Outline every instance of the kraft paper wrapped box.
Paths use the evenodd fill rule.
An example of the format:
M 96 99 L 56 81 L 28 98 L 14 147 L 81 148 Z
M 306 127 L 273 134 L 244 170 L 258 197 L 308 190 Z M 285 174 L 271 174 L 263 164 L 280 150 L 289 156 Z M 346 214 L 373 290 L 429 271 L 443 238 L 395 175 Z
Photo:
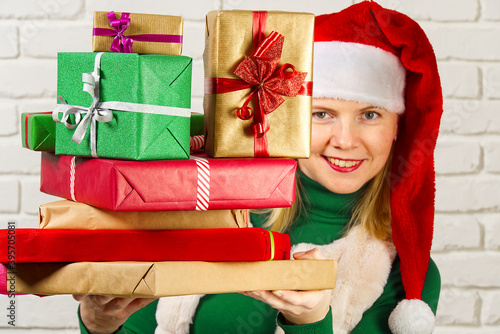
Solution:
M 96 11 L 94 15 L 92 47 L 92 51 L 119 52 L 146 54 L 180 55 L 182 50 L 183 28 L 183 20 L 181 16 L 160 15 L 133 13 L 120 13 Z
M 15 273 L 9 273 L 7 267 L 0 265 L 0 294 L 7 291 L 6 277 L 14 276 L 16 294 L 58 295 L 63 294 L 94 294 L 121 297 L 160 297 L 197 294 L 210 294 L 262 290 L 322 290 L 335 288 L 336 262 L 332 260 L 283 260 L 277 261 L 243 262 L 209 262 L 187 261 L 153 262 L 94 262 L 56 263 L 17 263 Z
M 290 207 L 295 199 L 295 177 L 297 164 L 296 160 L 280 158 L 271 159 L 265 158 L 211 159 L 204 155 L 198 155 L 186 160 L 142 161 L 128 161 L 108 159 L 94 159 L 65 156 L 57 156 L 48 152 L 42 152 L 41 175 L 41 183 L 40 190 L 45 193 L 115 211 L 211 210 L 268 208 L 279 207 Z
M 287 234 L 269 231 L 258 227 L 242 228 L 172 230 L 78 230 L 56 229 L 18 229 L 15 234 L 15 257 L 16 263 L 78 262 L 88 261 L 100 262 L 107 261 L 228 261 L 232 262 L 253 261 L 288 260 L 290 256 L 290 238 Z M 4 246 L 0 251 L 0 263 L 7 263 L 11 258 L 11 252 Z M 0 240 L 7 240 L 12 234 L 11 229 L 0 229 Z
M 205 152 L 212 157 L 278 157 L 309 158 L 310 149 L 312 97 L 312 80 L 314 15 L 306 13 L 234 11 L 214 11 L 206 15 L 206 39 L 204 55 L 205 83 L 204 108 L 205 116 Z
M 171 229 L 234 228 L 247 228 L 249 224 L 248 210 L 237 209 L 229 210 L 187 211 L 150 211 L 118 212 L 99 208 L 82 203 L 64 200 L 39 205 L 39 229 L 57 229 L 94 230 L 98 229 L 119 230 L 150 230 Z
M 167 55 L 144 55 L 106 52 L 108 53 L 58 53 L 58 87 L 59 103 L 54 110 L 53 116 L 56 121 L 56 154 L 139 160 L 187 159 L 189 155 L 190 133 L 190 115 L 192 59 L 188 57 Z
M 22 146 L 35 151 L 46 151 L 53 152 L 55 148 L 55 123 L 51 117 L 52 112 L 39 112 L 35 113 L 21 113 Z

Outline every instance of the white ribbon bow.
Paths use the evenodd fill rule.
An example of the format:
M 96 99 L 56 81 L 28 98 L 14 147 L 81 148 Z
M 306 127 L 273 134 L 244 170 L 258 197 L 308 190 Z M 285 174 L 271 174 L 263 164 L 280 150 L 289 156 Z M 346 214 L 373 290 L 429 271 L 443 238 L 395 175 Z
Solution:
M 77 106 L 67 104 L 63 97 L 59 96 L 60 103 L 53 110 L 52 117 L 55 122 L 62 123 L 69 129 L 76 129 L 72 137 L 73 142 L 80 144 L 85 136 L 90 123 L 90 135 L 91 153 L 92 157 L 97 158 L 96 143 L 97 122 L 110 122 L 113 118 L 113 113 L 111 109 L 116 110 L 157 114 L 185 117 L 190 117 L 190 109 L 173 107 L 114 101 L 100 102 L 99 92 L 100 78 L 100 68 L 101 58 L 104 52 L 96 53 L 94 71 L 90 73 L 82 73 L 83 91 L 89 93 L 92 97 L 92 103 L 88 108 Z M 75 124 L 69 123 L 69 118 L 71 114 L 75 114 Z M 59 120 L 59 113 L 62 113 L 62 118 Z M 82 114 L 86 114 L 83 118 L 82 119 Z

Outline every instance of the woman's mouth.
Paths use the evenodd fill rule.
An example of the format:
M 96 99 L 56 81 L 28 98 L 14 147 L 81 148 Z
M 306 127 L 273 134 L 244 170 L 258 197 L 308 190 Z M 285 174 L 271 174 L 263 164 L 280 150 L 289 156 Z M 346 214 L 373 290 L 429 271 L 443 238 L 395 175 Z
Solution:
M 360 167 L 363 160 L 346 160 L 335 158 L 328 157 L 324 156 L 325 159 L 332 168 L 337 171 L 342 172 L 351 172 L 355 170 Z

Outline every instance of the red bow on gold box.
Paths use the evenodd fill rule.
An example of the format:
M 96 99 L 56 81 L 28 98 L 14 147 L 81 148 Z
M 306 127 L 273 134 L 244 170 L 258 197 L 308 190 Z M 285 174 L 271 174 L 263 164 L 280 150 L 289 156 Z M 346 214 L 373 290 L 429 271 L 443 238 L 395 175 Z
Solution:
M 306 81 L 306 77 L 312 72 L 312 41 L 313 17 L 302 13 L 228 11 L 230 12 L 217 12 L 215 18 L 210 13 L 207 17 L 207 37 L 209 41 L 205 55 L 207 64 L 206 68 L 206 84 L 205 107 L 207 138 L 206 150 L 209 155 L 216 157 L 241 157 L 245 156 L 266 157 L 309 157 L 312 80 Z M 238 24 L 247 24 L 238 17 L 252 15 L 252 44 L 254 51 L 251 57 L 236 61 L 236 69 L 229 73 L 234 77 L 226 77 L 224 67 L 234 68 L 228 56 L 234 54 L 228 47 L 241 49 L 247 39 L 232 42 L 232 32 L 221 28 L 229 26 L 228 21 Z M 266 37 L 266 28 L 269 24 L 276 29 L 280 28 L 290 36 L 285 38 L 283 34 L 273 31 Z M 298 103 L 290 103 L 282 107 L 287 97 L 299 97 L 303 100 Z M 276 121 L 269 121 L 268 115 L 279 108 L 279 115 L 275 117 Z M 294 35 L 304 42 L 300 48 L 294 46 Z M 251 124 L 233 124 L 238 119 L 246 121 L 252 120 Z M 268 136 L 272 131 L 279 140 L 268 141 Z M 254 142 L 249 153 L 248 136 L 254 137 Z M 288 24 L 293 20 L 295 29 L 292 34 Z M 286 54 L 282 58 L 285 43 L 287 44 Z M 291 140 L 293 135 L 297 135 L 297 140 Z M 235 26 L 234 31 L 242 31 Z M 210 33 L 210 29 L 219 31 Z M 301 35 L 296 31 L 306 32 Z M 253 101 L 253 108 L 248 105 Z M 221 95 L 233 95 L 229 97 Z

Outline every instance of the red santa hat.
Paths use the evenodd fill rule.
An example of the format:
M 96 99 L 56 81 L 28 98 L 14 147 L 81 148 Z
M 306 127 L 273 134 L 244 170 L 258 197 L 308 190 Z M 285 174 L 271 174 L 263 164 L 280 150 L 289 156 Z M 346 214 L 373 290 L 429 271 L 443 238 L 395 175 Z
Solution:
M 364 1 L 340 12 L 316 17 L 315 33 L 314 82 L 313 96 L 344 99 L 368 103 L 401 114 L 398 136 L 395 143 L 391 171 L 391 213 L 392 235 L 401 263 L 401 275 L 407 299 L 400 302 L 390 316 L 389 323 L 393 333 L 431 333 L 434 327 L 434 315 L 427 304 L 420 299 L 429 263 L 433 231 L 435 187 L 434 152 L 442 111 L 442 94 L 435 56 L 432 47 L 420 26 L 405 14 L 383 8 L 375 2 Z

